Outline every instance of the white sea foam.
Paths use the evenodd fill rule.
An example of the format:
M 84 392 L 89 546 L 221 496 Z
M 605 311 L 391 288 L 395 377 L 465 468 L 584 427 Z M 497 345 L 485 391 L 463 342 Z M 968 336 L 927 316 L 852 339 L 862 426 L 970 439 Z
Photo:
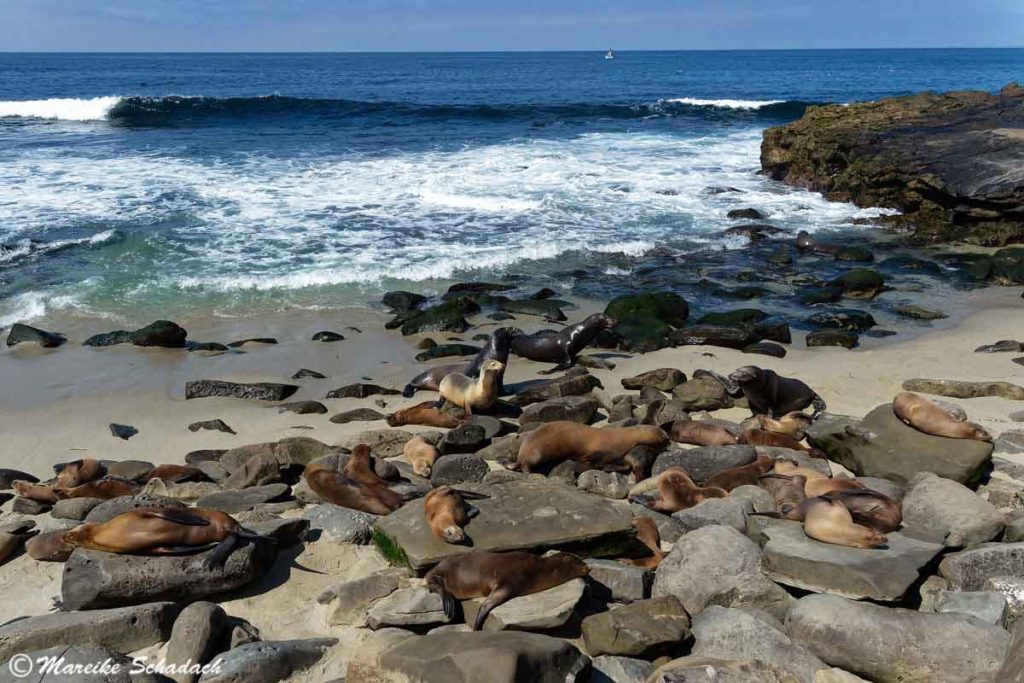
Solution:
M 74 121 L 104 120 L 111 109 L 123 99 L 117 96 L 108 96 L 84 99 L 74 98 L 57 98 L 42 100 L 10 101 L 0 101 L 0 117 L 16 117 L 50 119 Z
M 702 106 L 735 109 L 745 109 L 750 110 L 759 109 L 765 106 L 782 103 L 786 100 L 753 100 L 719 99 L 679 98 L 672 98 L 664 101 L 679 104 L 685 104 L 695 106 Z

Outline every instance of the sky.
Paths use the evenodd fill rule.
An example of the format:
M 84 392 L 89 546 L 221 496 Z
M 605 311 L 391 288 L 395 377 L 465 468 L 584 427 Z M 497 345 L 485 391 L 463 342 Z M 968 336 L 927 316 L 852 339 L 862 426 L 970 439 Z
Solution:
M 1024 47 L 1024 0 L 382 0 L 0 0 L 0 51 L 439 51 L 645 49 L 789 49 L 899 47 Z

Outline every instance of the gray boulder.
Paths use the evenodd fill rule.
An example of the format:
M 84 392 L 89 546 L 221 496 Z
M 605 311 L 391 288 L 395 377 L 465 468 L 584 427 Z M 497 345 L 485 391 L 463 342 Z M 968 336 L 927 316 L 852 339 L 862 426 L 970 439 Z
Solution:
M 592 659 L 592 669 L 588 683 L 644 683 L 653 671 L 655 667 L 649 662 L 634 658 L 603 655 Z
M 749 501 L 728 498 L 707 499 L 692 507 L 673 513 L 672 517 L 681 523 L 686 532 L 713 525 L 720 525 L 729 527 L 741 532 L 745 530 L 747 513 L 752 511 Z
M 483 625 L 483 630 L 543 630 L 556 628 L 563 625 L 571 618 L 576 607 L 583 597 L 586 585 L 583 579 L 578 578 L 543 591 L 514 598 L 494 609 L 488 616 Z M 481 598 L 463 602 L 463 612 L 467 623 L 473 623 L 483 601 Z
M 903 389 L 907 391 L 939 395 L 963 399 L 994 396 L 1012 400 L 1024 400 L 1024 387 L 1003 381 L 968 381 L 941 379 L 911 379 L 903 382 Z
M 690 619 L 680 602 L 673 596 L 665 596 L 636 602 L 601 613 L 588 616 L 583 621 L 581 627 L 583 640 L 588 653 L 592 656 L 605 655 L 616 655 L 652 657 L 680 646 L 690 636 Z
M 344 543 L 365 544 L 369 543 L 372 535 L 373 524 L 379 517 L 375 515 L 342 507 L 329 503 L 323 503 L 303 510 L 303 518 L 309 521 L 309 528 L 313 531 L 320 531 L 324 538 L 334 543 Z
M 526 406 L 520 416 L 519 421 L 521 425 L 559 421 L 570 421 L 584 424 L 589 423 L 594 416 L 599 406 L 598 401 L 592 397 L 582 396 L 570 396 L 534 403 Z
M 667 662 L 656 669 L 646 683 L 734 683 L 796 683 L 796 678 L 786 670 L 771 664 L 756 660 L 733 660 L 701 657 L 697 656 L 687 656 Z
M 490 470 L 486 462 L 475 454 L 465 453 L 461 454 L 444 455 L 436 461 L 431 472 L 430 482 L 432 486 L 453 485 L 469 482 L 480 482 Z
M 84 520 L 91 510 L 103 502 L 103 499 L 93 498 L 68 498 L 56 502 L 51 510 L 51 514 L 54 518 L 61 519 L 66 519 L 78 521 Z
M 630 510 L 634 515 L 647 517 L 654 520 L 658 528 L 659 534 L 662 540 L 666 542 L 673 543 L 685 533 L 685 529 L 679 521 L 670 516 L 650 509 L 645 506 L 638 503 L 630 503 Z
M 652 570 L 612 560 L 590 558 L 585 561 L 590 570 L 587 578 L 590 584 L 592 593 L 597 598 L 604 601 L 631 602 L 649 597 L 654 575 Z
M 200 678 L 201 683 L 275 683 L 286 679 L 296 672 L 307 669 L 317 663 L 328 649 L 339 642 L 334 638 L 312 638 L 299 640 L 251 642 L 232 649 L 216 657 L 209 665 L 209 671 Z
M 59 668 L 46 671 L 34 670 L 29 677 L 16 675 L 13 671 L 25 671 L 16 667 L 15 660 L 0 663 L 0 682 L 7 683 L 29 680 L 33 683 L 165 683 L 167 679 L 161 676 L 143 672 L 133 675 L 134 661 L 125 655 L 105 646 L 89 644 L 58 645 L 59 646 L 22 653 L 28 661 L 35 663 L 44 662 Z M 83 674 L 73 673 L 79 669 Z
M 935 605 L 935 611 L 939 613 L 951 613 L 967 615 L 976 619 L 982 623 L 1003 626 L 1007 615 L 1008 603 L 1006 596 L 998 590 L 989 591 L 939 591 Z
M 401 573 L 395 570 L 386 570 L 345 582 L 334 587 L 320 597 L 319 602 L 327 602 L 328 606 L 326 619 L 329 625 L 341 625 L 364 626 L 367 611 L 374 602 L 389 595 L 399 588 L 402 577 Z
M 595 470 L 587 470 L 579 475 L 576 484 L 579 489 L 611 499 L 626 499 L 630 489 L 630 478 L 625 474 Z
M 939 566 L 939 573 L 948 580 L 950 590 L 970 591 L 984 590 L 985 582 L 992 577 L 1015 577 L 1024 578 L 1024 542 L 1012 543 L 990 544 L 980 547 L 946 555 Z
M 300 388 L 296 385 L 277 383 L 241 383 L 217 380 L 199 380 L 186 382 L 185 399 L 192 399 L 208 397 L 229 397 L 249 400 L 272 401 L 283 401 L 293 395 Z
M 996 538 L 1004 531 L 1005 515 L 994 506 L 961 484 L 928 472 L 923 472 L 913 477 L 902 501 L 903 521 L 906 532 L 943 543 L 946 547 L 955 548 L 976 545 Z
M 652 387 L 660 391 L 669 392 L 687 380 L 686 375 L 680 370 L 673 368 L 661 368 L 644 372 L 632 377 L 625 378 L 621 380 L 622 387 L 629 390 L 638 390 L 648 387 Z
M 374 630 L 387 626 L 420 626 L 449 623 L 449 619 L 445 614 L 440 594 L 428 592 L 426 588 L 415 587 L 396 590 L 373 604 L 367 613 L 366 625 Z
M 734 401 L 729 395 L 724 385 L 712 377 L 706 376 L 693 378 L 673 388 L 674 403 L 678 404 L 681 409 L 688 412 L 703 410 L 712 411 L 733 407 Z
M 220 510 L 229 514 L 243 512 L 252 509 L 258 505 L 276 500 L 284 496 L 289 491 L 289 487 L 281 482 L 243 489 L 223 491 L 203 496 L 197 502 L 197 507 Z
M 602 388 L 601 382 L 583 368 L 578 367 L 570 370 L 561 377 L 532 383 L 518 391 L 510 400 L 512 404 L 523 407 L 535 403 L 563 397 L 588 395 L 594 388 Z
M 194 683 L 200 676 L 189 671 L 191 667 L 208 663 L 228 644 L 226 636 L 230 626 L 227 615 L 219 605 L 209 602 L 196 602 L 184 608 L 176 619 L 166 648 L 165 659 L 167 664 L 184 669 L 169 677 L 178 683 Z
M 721 471 L 750 464 L 756 459 L 757 453 L 753 447 L 745 445 L 733 445 L 690 448 L 672 447 L 657 456 L 652 467 L 652 477 L 672 467 L 681 467 L 699 484 Z

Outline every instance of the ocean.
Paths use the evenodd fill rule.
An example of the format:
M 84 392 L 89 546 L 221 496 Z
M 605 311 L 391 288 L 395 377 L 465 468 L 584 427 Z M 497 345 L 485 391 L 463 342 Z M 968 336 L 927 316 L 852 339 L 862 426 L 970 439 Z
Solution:
M 528 288 L 551 287 L 562 295 L 600 298 L 646 286 L 672 287 L 711 305 L 729 299 L 728 288 L 707 285 L 718 271 L 759 270 L 743 239 L 721 237 L 730 208 L 756 207 L 775 227 L 857 235 L 882 212 L 842 204 L 765 179 L 758 174 L 761 131 L 797 119 L 810 103 L 846 103 L 926 90 L 995 89 L 1024 76 L 1023 49 L 687 52 L 621 52 L 610 61 L 602 53 L 256 54 L 0 54 L 0 326 L 60 314 L 134 321 L 207 315 L 240 318 L 293 309 L 324 310 L 376 302 L 388 288 L 438 293 L 454 280 L 504 279 Z M 783 307 L 789 293 L 777 288 L 765 295 Z

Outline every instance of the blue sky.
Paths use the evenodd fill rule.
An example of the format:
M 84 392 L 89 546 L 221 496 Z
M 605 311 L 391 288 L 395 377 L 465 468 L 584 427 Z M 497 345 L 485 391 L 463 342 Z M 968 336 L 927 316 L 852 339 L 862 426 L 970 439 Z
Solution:
M 0 50 L 202 51 L 528 50 L 649 49 L 687 49 L 1024 46 L 1024 0 L 562 0 L 46 0 L 0 0 Z

